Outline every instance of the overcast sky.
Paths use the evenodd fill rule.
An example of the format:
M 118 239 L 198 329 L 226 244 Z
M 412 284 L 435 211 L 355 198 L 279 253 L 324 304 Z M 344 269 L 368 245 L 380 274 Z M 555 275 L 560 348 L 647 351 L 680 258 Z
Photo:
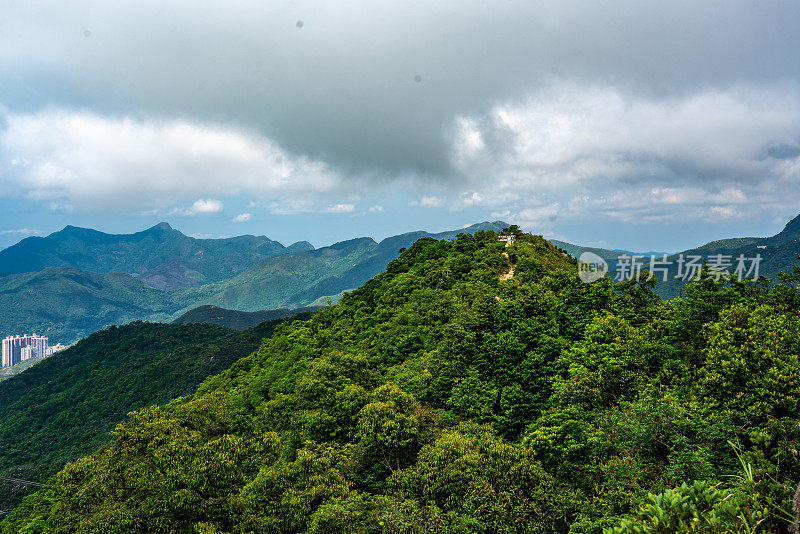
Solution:
M 305 239 L 318 246 L 361 235 L 379 238 L 415 229 L 445 230 L 484 220 L 505 219 L 535 233 L 576 243 L 639 250 L 680 250 L 720 237 L 775 234 L 800 208 L 800 2 L 775 0 L 542 2 L 528 0 L 474 1 L 187 1 L 30 1 L 3 6 L 0 22 L 0 248 L 31 234 L 47 234 L 69 224 L 130 233 L 165 220 L 186 233 L 212 237 L 261 233 L 285 243 Z

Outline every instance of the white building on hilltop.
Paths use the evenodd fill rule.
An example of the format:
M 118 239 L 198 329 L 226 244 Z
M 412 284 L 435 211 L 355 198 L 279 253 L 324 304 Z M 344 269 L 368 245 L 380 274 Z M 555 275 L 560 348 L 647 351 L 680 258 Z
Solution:
M 509 234 L 507 235 L 502 235 L 498 236 L 498 241 L 505 242 L 505 246 L 507 247 L 515 243 L 516 237 L 514 234 Z

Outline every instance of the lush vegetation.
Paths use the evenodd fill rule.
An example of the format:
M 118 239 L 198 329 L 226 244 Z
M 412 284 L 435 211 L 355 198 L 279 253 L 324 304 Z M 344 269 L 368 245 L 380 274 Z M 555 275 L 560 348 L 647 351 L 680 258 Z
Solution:
M 34 365 L 41 362 L 45 358 L 39 357 L 34 357 L 11 366 L 7 367 L 0 368 L 0 381 L 9 378 L 22 372 Z
M 784 532 L 792 518 L 791 499 L 800 476 L 800 323 L 799 268 L 776 284 L 703 281 L 688 287 L 684 299 L 665 304 L 647 283 L 579 282 L 573 260 L 539 237 L 525 235 L 507 249 L 489 232 L 445 241 L 421 239 L 365 285 L 307 321 L 282 325 L 255 353 L 201 384 L 195 394 L 134 412 L 114 430 L 111 441 L 90 456 L 69 465 L 5 519 L 0 528 L 7 533 L 140 532 L 252 533 L 293 532 L 457 533 Z
M 173 398 L 193 392 L 205 378 L 225 370 L 236 360 L 254 351 L 264 337 L 269 336 L 280 321 L 273 321 L 244 332 L 235 332 L 220 326 L 204 324 L 174 325 L 138 322 L 97 332 L 74 346 L 39 362 L 24 372 L 0 383 L 0 444 L 0 476 L 42 483 L 67 463 L 95 450 L 108 440 L 108 433 L 129 411 L 166 402 Z M 17 503 L 30 491 L 26 485 L 0 481 L 0 511 Z
M 173 323 L 180 324 L 207 323 L 220 325 L 236 330 L 243 330 L 254 327 L 266 321 L 272 321 L 289 318 L 296 315 L 312 313 L 321 307 L 286 308 L 271 310 L 264 310 L 252 312 L 246 312 L 221 308 L 211 305 L 204 305 L 189 311 L 177 318 Z

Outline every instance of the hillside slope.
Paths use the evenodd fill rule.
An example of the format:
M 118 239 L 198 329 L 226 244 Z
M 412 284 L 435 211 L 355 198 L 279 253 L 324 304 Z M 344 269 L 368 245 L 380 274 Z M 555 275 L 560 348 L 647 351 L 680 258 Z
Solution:
M 791 272 L 800 251 L 800 214 L 786 224 L 782 231 L 772 237 L 752 237 L 732 238 L 713 241 L 700 246 L 667 256 L 667 260 L 670 264 L 666 282 L 663 278 L 663 274 L 659 275 L 655 290 L 662 298 L 671 299 L 683 295 L 688 282 L 679 277 L 678 262 L 680 256 L 687 260 L 690 256 L 698 256 L 710 262 L 715 256 L 723 254 L 732 265 L 727 269 L 732 274 L 736 267 L 736 258 L 742 255 L 747 258 L 761 257 L 758 273 L 775 281 L 779 272 Z M 568 252 L 571 256 L 578 258 L 583 252 L 590 252 L 602 257 L 608 264 L 612 278 L 619 273 L 618 261 L 622 254 L 637 254 L 616 250 L 581 246 L 554 240 L 553 244 Z M 651 254 L 657 262 L 663 260 L 663 254 L 649 253 L 642 253 L 643 257 L 638 260 L 644 269 L 650 268 Z M 749 260 L 745 265 L 750 266 Z
M 266 310 L 251 312 L 245 312 L 221 308 L 211 305 L 205 305 L 190 310 L 173 321 L 173 323 L 178 324 L 209 323 L 227 327 L 236 330 L 244 330 L 258 325 L 264 322 L 290 318 L 297 315 L 312 313 L 323 307 L 306 307 L 286 309 Z
M 69 268 L 48 268 L 38 272 L 0 275 L 0 325 L 5 335 L 26 332 L 35 332 L 51 337 L 51 343 L 59 342 L 69 344 L 112 324 L 124 324 L 134 320 L 164 321 L 168 319 L 178 307 L 173 294 L 151 288 L 126 273 L 95 273 Z
M 694 249 L 686 250 L 681 253 L 685 258 L 698 255 L 711 262 L 715 256 L 720 255 L 727 256 L 731 266 L 728 270 L 732 273 L 736 266 L 736 258 L 742 256 L 749 258 L 761 257 L 758 274 L 777 281 L 777 274 L 782 271 L 789 273 L 797 260 L 797 256 L 800 252 L 800 214 L 786 224 L 783 230 L 774 236 L 759 238 L 740 238 L 720 240 L 711 242 Z M 685 290 L 685 283 L 675 278 L 677 271 L 677 265 L 670 273 L 670 280 L 666 283 L 660 283 L 660 293 L 667 298 L 679 297 Z M 678 255 L 673 255 L 669 259 L 677 263 Z M 748 268 L 752 262 L 748 261 Z
M 358 238 L 300 254 L 294 254 L 266 259 L 253 265 L 238 275 L 222 282 L 184 291 L 181 298 L 195 305 L 204 304 L 246 311 L 306 306 L 323 297 L 333 296 L 358 287 L 385 269 L 388 263 L 397 257 L 400 249 L 411 245 L 420 238 L 452 239 L 460 233 L 473 233 L 481 231 L 499 231 L 507 225 L 501 221 L 477 223 L 461 230 L 431 234 L 427 232 L 413 232 L 387 238 L 379 243 L 369 238 Z
M 711 525 L 707 532 L 784 531 L 800 468 L 800 314 L 798 288 L 716 284 L 712 280 L 690 286 L 685 300 L 664 304 L 646 284 L 580 283 L 572 260 L 537 236 L 524 236 L 507 249 L 489 232 L 449 241 L 421 239 L 372 280 L 307 321 L 283 326 L 257 352 L 203 383 L 195 395 L 136 412 L 116 428 L 111 442 L 90 456 L 66 467 L 0 525 L 1 532 L 227 532 L 231 533 L 510 532 L 612 533 L 678 531 L 681 524 Z
M 27 359 L 11 366 L 0 369 L 0 381 L 1 381 L 21 373 L 44 360 L 44 358 L 38 357 Z
M 170 399 L 191 393 L 207 377 L 227 369 L 233 362 L 257 349 L 262 339 L 269 336 L 283 318 L 243 332 L 235 332 L 220 326 L 204 324 L 172 325 L 153 323 L 134 323 L 121 327 L 113 327 L 96 333 L 72 347 L 40 362 L 18 375 L 0 382 L 0 402 L 4 407 L 0 415 L 0 476 L 43 482 L 66 464 L 94 450 L 109 440 L 108 433 L 129 411 L 166 402 Z M 0 480 L 0 511 L 19 502 L 30 490 L 23 485 L 15 485 Z

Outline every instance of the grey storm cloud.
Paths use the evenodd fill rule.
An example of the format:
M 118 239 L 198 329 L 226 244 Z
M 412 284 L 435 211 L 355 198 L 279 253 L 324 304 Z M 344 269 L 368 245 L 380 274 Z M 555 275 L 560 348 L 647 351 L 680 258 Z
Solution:
M 449 169 L 447 140 L 441 131 L 458 115 L 481 113 L 497 103 L 530 96 L 554 78 L 600 82 L 655 97 L 754 80 L 764 83 L 798 79 L 800 64 L 793 58 L 800 46 L 800 5 L 796 2 L 660 2 L 453 2 L 213 2 L 196 0 L 169 2 L 20 2 L 6 7 L 0 25 L 0 102 L 9 108 L 30 112 L 44 106 L 71 106 L 118 114 L 154 114 L 242 124 L 272 138 L 286 150 L 324 160 L 341 168 L 387 176 L 408 172 L 443 176 Z
M 0 183 L 36 198 L 83 204 L 124 197 L 135 205 L 169 206 L 237 191 L 292 198 L 306 210 L 305 190 L 339 194 L 324 210 L 351 213 L 366 180 L 376 184 L 415 183 L 419 207 L 456 209 L 479 205 L 534 222 L 588 209 L 616 216 L 628 205 L 658 202 L 663 211 L 704 201 L 709 214 L 734 216 L 745 201 L 796 203 L 800 169 L 800 61 L 800 3 L 793 1 L 556 2 L 508 1 L 262 2 L 154 1 L 19 2 L 5 8 L 0 23 L 0 160 Z

